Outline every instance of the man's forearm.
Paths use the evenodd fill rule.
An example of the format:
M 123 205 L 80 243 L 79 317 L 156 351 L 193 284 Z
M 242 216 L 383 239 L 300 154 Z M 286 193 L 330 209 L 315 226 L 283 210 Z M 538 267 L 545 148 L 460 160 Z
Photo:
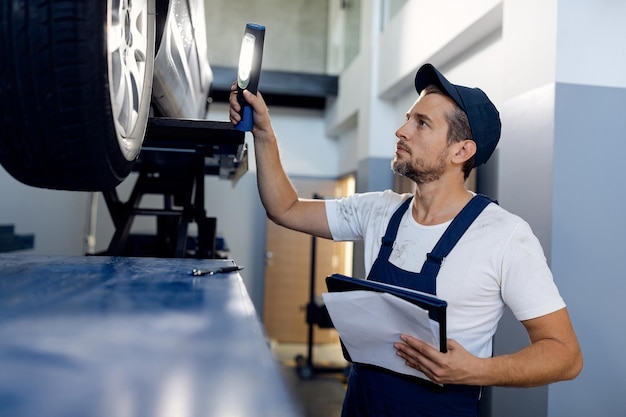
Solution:
M 492 358 L 484 359 L 481 371 L 477 376 L 477 380 L 472 385 L 530 387 L 539 386 L 563 380 L 570 380 L 577 376 L 582 366 L 582 358 L 579 353 L 558 341 L 549 339 L 537 341 L 516 353 L 498 356 Z
M 281 162 L 276 137 L 272 135 L 266 138 L 260 139 L 255 138 L 255 154 L 257 169 L 257 180 L 259 192 L 262 204 L 265 208 L 269 218 L 280 224 L 281 219 L 298 200 L 297 193 L 285 172 Z
M 582 369 L 582 354 L 566 308 L 564 308 L 555 312 L 533 319 L 522 322 L 528 332 L 531 341 L 530 345 L 516 353 L 485 359 L 482 375 L 487 385 L 496 385 L 524 387 L 541 385 L 575 378 Z
M 582 354 L 568 315 L 567 310 L 565 308 L 549 314 L 522 322 L 528 332 L 531 341 L 530 345 L 515 353 L 488 358 L 480 358 L 472 354 L 456 341 L 448 338 L 448 352 L 444 353 L 420 340 L 405 334 L 400 336 L 401 341 L 394 344 L 398 354 L 405 360 L 406 364 L 424 373 L 434 382 L 441 384 L 459 384 L 489 386 L 509 386 L 526 387 L 537 386 L 575 378 L 582 369 Z

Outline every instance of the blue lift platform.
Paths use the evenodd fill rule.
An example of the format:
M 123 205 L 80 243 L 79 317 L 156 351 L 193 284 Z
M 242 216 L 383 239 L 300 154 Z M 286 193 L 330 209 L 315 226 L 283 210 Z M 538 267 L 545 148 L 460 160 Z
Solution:
M 278 363 L 271 353 L 260 323 L 238 271 L 197 277 L 191 274 L 192 269 L 211 271 L 236 265 L 231 260 L 138 258 L 97 256 L 89 257 L 56 257 L 4 254 L 0 258 L 0 415 L 15 417 L 194 416 L 218 417 L 229 416 L 281 417 L 302 416 L 301 411 L 283 381 Z

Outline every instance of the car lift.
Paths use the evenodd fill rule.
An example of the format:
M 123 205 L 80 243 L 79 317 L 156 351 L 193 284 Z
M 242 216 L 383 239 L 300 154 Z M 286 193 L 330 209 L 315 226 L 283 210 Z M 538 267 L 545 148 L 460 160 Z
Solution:
M 230 122 L 163 118 L 149 118 L 148 125 L 141 153 L 134 168 L 138 173 L 138 178 L 126 203 L 120 200 L 116 189 L 105 191 L 103 195 L 115 227 L 115 232 L 106 251 L 101 255 L 116 256 L 134 256 L 216 258 L 216 219 L 206 216 L 204 201 L 204 175 L 214 175 L 235 181 L 247 171 L 247 149 L 243 132 L 234 129 Z M 131 235 L 131 226 L 136 216 L 157 216 L 157 236 Z M 140 208 L 141 199 L 146 194 L 163 195 L 163 209 Z M 198 227 L 197 243 L 188 236 L 188 225 L 194 221 Z

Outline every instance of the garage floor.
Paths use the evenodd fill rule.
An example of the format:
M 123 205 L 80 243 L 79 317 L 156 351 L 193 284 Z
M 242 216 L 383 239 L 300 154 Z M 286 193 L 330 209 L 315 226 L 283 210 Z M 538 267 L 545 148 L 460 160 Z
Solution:
M 285 380 L 293 392 L 294 397 L 299 400 L 304 411 L 304 417 L 340 417 L 346 386 L 346 377 L 340 373 L 316 373 L 312 378 L 304 380 L 297 375 L 296 364 L 294 358 L 298 355 L 307 356 L 307 344 L 274 344 L 272 348 L 282 365 Z M 340 346 L 335 344 L 315 345 L 313 352 L 314 366 L 342 367 L 346 365 L 342 355 Z

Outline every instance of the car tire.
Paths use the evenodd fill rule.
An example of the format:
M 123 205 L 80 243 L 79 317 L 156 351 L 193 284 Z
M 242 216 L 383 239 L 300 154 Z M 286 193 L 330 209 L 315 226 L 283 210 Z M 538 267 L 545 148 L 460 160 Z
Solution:
M 0 135 L 0 162 L 11 175 L 22 183 L 37 187 L 75 191 L 101 191 L 114 188 L 129 174 L 141 148 L 149 114 L 155 49 L 155 0 L 0 0 L 0 117 L 2 124 Z

